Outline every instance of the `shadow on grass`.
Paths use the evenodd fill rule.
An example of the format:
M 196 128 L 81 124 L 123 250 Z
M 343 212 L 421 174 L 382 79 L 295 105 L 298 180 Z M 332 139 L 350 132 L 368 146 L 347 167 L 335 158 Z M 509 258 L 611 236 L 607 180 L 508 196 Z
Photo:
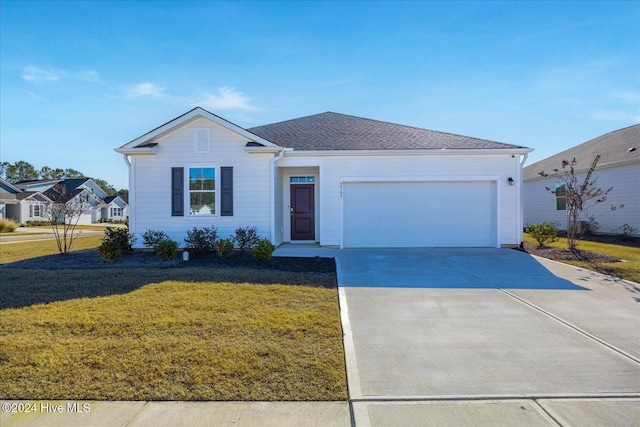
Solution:
M 263 264 L 256 263 L 248 254 L 238 254 L 229 260 L 220 260 L 211 255 L 196 258 L 188 262 L 177 261 L 163 262 L 148 253 L 127 254 L 121 263 L 102 264 L 93 250 L 61 255 L 52 255 L 1 265 L 0 270 L 1 282 L 0 309 L 17 308 L 79 298 L 90 298 L 128 293 L 148 284 L 168 281 L 241 283 L 298 285 L 320 287 L 336 287 L 335 263 L 333 259 L 307 258 L 274 258 L 271 262 Z

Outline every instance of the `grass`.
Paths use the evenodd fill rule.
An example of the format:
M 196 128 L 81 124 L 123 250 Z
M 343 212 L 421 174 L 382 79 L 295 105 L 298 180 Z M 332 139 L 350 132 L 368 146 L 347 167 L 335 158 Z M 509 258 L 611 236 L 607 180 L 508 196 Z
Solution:
M 586 240 L 584 240 L 579 243 L 578 249 L 615 257 L 624 260 L 624 262 L 606 263 L 598 263 L 579 261 L 561 261 L 566 263 L 635 282 L 640 284 L 640 248 L 620 244 L 604 243 Z M 567 243 L 566 238 L 559 238 L 558 241 L 545 245 L 550 247 L 567 248 Z M 536 241 L 528 234 L 524 233 L 524 241 L 537 245 Z
M 0 264 L 3 264 L 36 257 L 49 255 L 58 253 L 57 245 L 55 239 L 40 240 L 34 243 L 29 241 L 4 243 L 0 244 Z M 92 235 L 90 236 L 82 236 L 74 238 L 72 246 L 72 251 L 76 251 L 97 248 L 103 235 Z
M 120 268 L 93 270 L 2 270 L 2 292 L 0 296 L 0 398 L 26 400 L 46 399 L 75 400 L 299 400 L 347 400 L 342 334 L 334 273 L 300 273 L 260 269 L 189 267 L 172 269 Z M 10 256 L 17 260 L 35 256 L 44 255 L 43 242 L 1 244 L 2 262 Z M 100 236 L 80 237 L 77 248 L 98 245 Z M 48 253 L 57 252 L 53 241 Z

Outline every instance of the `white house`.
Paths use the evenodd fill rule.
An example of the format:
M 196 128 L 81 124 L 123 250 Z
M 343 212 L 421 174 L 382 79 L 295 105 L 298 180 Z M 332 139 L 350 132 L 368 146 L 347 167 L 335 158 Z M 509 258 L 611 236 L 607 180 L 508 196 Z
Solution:
M 572 161 L 575 157 L 577 163 L 576 176 L 582 181 L 594 158 L 599 154 L 601 157 L 592 177 L 597 179 L 596 186 L 605 189 L 613 187 L 606 201 L 591 208 L 588 213 L 596 217 L 600 232 L 621 232 L 620 228 L 626 224 L 635 229 L 640 229 L 640 125 L 635 125 L 608 133 L 525 167 L 523 171 L 523 201 L 525 225 L 550 221 L 560 224 L 559 228 L 565 230 L 567 226 L 567 213 L 564 199 L 559 193 L 557 197 L 545 188 L 555 189 L 561 184 L 551 177 L 544 178 L 538 173 L 543 171 L 551 175 L 554 169 L 561 169 L 562 160 Z M 622 209 L 610 210 L 612 206 L 625 205 Z
M 250 129 L 244 129 L 198 107 L 116 149 L 129 165 L 130 231 L 139 236 L 148 229 L 165 231 L 175 241 L 182 242 L 189 228 L 215 225 L 221 238 L 231 235 L 238 226 L 256 226 L 260 236 L 268 238 L 276 245 L 286 242 L 316 242 L 323 246 L 344 247 L 428 247 L 451 246 L 506 247 L 520 245 L 523 229 L 520 200 L 522 163 L 531 149 L 524 147 L 328 112 Z
M 9 218 L 8 210 L 10 210 L 20 203 L 16 195 L 20 193 L 20 189 L 19 189 L 9 182 L 1 178 L 0 179 L 0 219 Z

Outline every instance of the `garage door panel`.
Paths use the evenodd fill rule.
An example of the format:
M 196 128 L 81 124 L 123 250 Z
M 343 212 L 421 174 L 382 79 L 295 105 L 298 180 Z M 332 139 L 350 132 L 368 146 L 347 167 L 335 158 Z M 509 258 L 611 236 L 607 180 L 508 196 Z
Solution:
M 494 183 L 489 181 L 472 182 L 411 182 L 345 183 L 343 195 L 343 243 L 345 247 L 418 247 L 495 246 L 496 236 L 496 200 Z

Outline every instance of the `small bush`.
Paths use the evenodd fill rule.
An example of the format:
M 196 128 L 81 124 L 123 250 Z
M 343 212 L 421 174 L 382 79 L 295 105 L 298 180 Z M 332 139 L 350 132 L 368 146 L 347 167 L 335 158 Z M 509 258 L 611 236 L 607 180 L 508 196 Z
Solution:
M 267 239 L 260 239 L 256 245 L 252 249 L 253 255 L 258 262 L 266 262 L 270 260 L 275 249 L 275 246 Z
M 235 231 L 234 240 L 238 246 L 242 251 L 252 248 L 257 245 L 260 239 L 257 233 L 257 227 L 238 227 Z
M 169 238 L 164 231 L 154 230 L 146 230 L 142 235 L 143 241 L 143 245 L 147 248 L 157 250 L 157 247 L 160 242 Z
M 639 230 L 636 228 L 630 225 L 625 223 L 617 229 L 612 231 L 620 233 L 620 236 L 623 241 L 627 241 L 632 240 L 633 236 L 639 234 Z
M 0 220 L 0 232 L 5 233 L 9 232 L 13 232 L 18 228 L 18 224 L 14 221 L 10 219 L 4 219 Z
M 161 259 L 167 261 L 173 260 L 176 254 L 178 247 L 178 243 L 170 239 L 163 239 L 156 244 L 155 248 L 156 252 Z
M 191 230 L 187 231 L 187 236 L 184 240 L 186 244 L 185 248 L 196 253 L 203 253 L 210 252 L 214 250 L 217 237 L 217 231 L 215 226 L 208 228 L 204 227 L 199 229 L 195 227 Z
M 226 259 L 232 256 L 234 249 L 234 243 L 232 239 L 218 239 L 215 244 L 215 248 L 217 253 L 221 259 Z
M 107 227 L 104 236 L 101 240 L 101 244 L 97 249 L 98 253 L 103 261 L 110 262 L 115 262 L 121 259 L 122 253 L 125 251 L 131 251 L 136 238 L 130 234 L 128 228 L 115 228 Z
M 538 247 L 543 247 L 546 243 L 550 243 L 554 242 L 558 240 L 557 236 L 558 232 L 556 225 L 550 222 L 546 222 L 538 224 L 532 224 L 527 227 L 525 231 L 531 235 L 538 243 Z
M 47 221 L 39 220 L 37 221 L 27 221 L 27 225 L 32 227 L 41 226 L 50 226 L 52 225 L 52 221 Z
M 112 263 L 120 260 L 123 252 L 122 248 L 114 241 L 103 240 L 99 247 L 97 249 L 98 254 L 103 261 Z

